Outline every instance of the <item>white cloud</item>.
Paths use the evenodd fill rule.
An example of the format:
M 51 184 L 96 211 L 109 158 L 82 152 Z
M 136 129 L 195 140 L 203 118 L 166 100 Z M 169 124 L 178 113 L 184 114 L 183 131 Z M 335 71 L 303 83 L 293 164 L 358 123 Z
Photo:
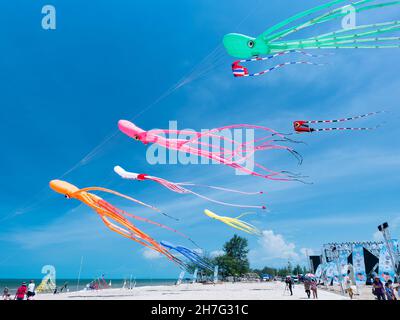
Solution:
M 142 252 L 143 257 L 148 260 L 156 260 L 162 258 L 162 255 L 158 252 L 148 248 L 144 248 Z
M 304 247 L 296 251 L 296 244 L 286 240 L 283 235 L 274 233 L 274 230 L 264 230 L 261 237 L 258 242 L 260 246 L 258 248 L 252 249 L 249 253 L 250 263 L 259 266 L 264 266 L 267 262 L 269 266 L 278 267 L 283 266 L 289 261 L 296 264 L 304 265 L 308 265 L 306 256 L 308 256 L 316 254 L 314 249 Z
M 312 255 L 315 255 L 315 251 L 313 249 L 309 248 L 302 248 L 301 247 L 300 252 L 304 258 L 305 257 Z
M 258 262 L 263 261 L 269 261 L 275 259 L 284 259 L 299 260 L 299 254 L 295 250 L 296 247 L 294 243 L 288 242 L 285 240 L 283 236 L 279 234 L 275 234 L 273 230 L 265 230 L 262 232 L 262 236 L 259 240 L 260 248 L 251 250 L 249 254 L 250 259 Z
M 213 258 L 224 255 L 224 251 L 222 250 L 215 250 L 211 252 L 210 255 L 212 258 Z

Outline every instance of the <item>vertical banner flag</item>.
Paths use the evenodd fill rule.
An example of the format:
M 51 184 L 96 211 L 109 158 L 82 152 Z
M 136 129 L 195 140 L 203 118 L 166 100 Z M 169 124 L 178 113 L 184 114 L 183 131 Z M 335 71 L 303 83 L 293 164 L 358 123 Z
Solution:
M 218 281 L 218 265 L 216 265 L 214 269 L 214 283 L 217 283 Z
M 348 266 L 348 252 L 344 250 L 341 250 L 339 253 L 339 263 L 340 271 L 342 279 L 344 279 L 345 276 L 347 276 Z
M 182 283 L 185 273 L 185 271 L 181 271 L 181 272 L 178 279 L 177 284 L 178 285 L 180 285 Z
M 338 275 L 337 266 L 335 262 L 330 262 L 327 264 L 326 275 L 328 281 L 328 285 L 330 285 L 332 283 L 332 279 L 334 283 L 338 283 Z
M 365 264 L 363 246 L 360 244 L 356 244 L 353 248 L 353 262 L 354 274 L 355 280 L 357 285 L 365 285 L 366 283 L 367 277 L 365 268 Z
M 379 274 L 381 281 L 385 283 L 391 280 L 394 282 L 395 272 L 394 268 L 388 247 L 384 242 L 380 247 L 379 266 Z M 392 247 L 395 251 L 398 246 L 398 240 L 393 239 L 390 243 Z
M 328 280 L 326 274 L 327 269 L 328 265 L 329 264 L 325 262 L 325 263 L 322 264 L 321 280 L 324 284 L 328 284 Z
M 322 264 L 319 264 L 316 271 L 315 272 L 315 277 L 318 279 L 316 280 L 320 280 L 322 276 L 323 271 L 325 264 L 321 263 Z
M 193 274 L 193 282 L 194 284 L 197 280 L 198 270 L 198 268 L 195 268 L 195 270 Z

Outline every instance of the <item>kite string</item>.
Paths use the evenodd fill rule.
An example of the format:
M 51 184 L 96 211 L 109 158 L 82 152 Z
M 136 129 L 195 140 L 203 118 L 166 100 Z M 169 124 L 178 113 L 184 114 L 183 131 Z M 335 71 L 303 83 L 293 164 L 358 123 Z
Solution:
M 208 60 L 213 59 L 212 55 L 216 52 L 217 49 L 221 47 L 221 45 L 219 45 L 214 49 L 198 64 L 185 76 L 181 78 L 174 84 L 159 96 L 152 102 L 145 107 L 141 109 L 141 111 L 131 118 L 130 117 L 130 122 L 136 119 L 166 98 L 180 88 L 189 83 L 197 79 L 193 74 L 195 74 L 195 70 L 204 63 L 208 63 Z M 104 146 L 114 138 L 119 133 L 118 129 L 112 131 L 105 139 L 96 146 L 85 156 L 73 166 L 62 174 L 59 179 L 61 179 L 82 166 L 89 163 L 101 150 Z
M 110 134 L 102 141 L 96 146 L 85 156 L 74 165 L 63 173 L 60 177 L 61 179 L 73 172 L 84 165 L 89 163 L 99 152 L 103 146 L 104 146 L 118 134 L 118 129 Z M 136 115 L 132 118 L 135 119 L 151 108 L 155 105 L 160 102 L 171 94 L 178 89 L 192 81 L 197 80 L 192 74 L 196 67 L 196 65 L 188 75 L 181 78 L 173 85 L 157 98 L 154 102 L 149 105 Z M 48 189 L 47 184 L 44 188 L 35 195 L 37 196 L 41 196 L 40 200 L 36 201 L 36 203 L 30 204 L 21 209 L 20 208 L 16 209 L 13 213 L 0 220 L 3 221 L 8 219 L 14 217 L 19 214 L 23 214 L 41 205 L 46 199 L 42 196 Z M 254 13 L 260 4 L 258 1 L 258 4 L 251 7 L 248 14 L 240 21 L 236 28 L 238 28 Z M 203 60 L 207 62 L 213 58 L 213 53 L 219 60 L 218 49 L 222 47 L 219 45 L 213 49 Z M 198 74 L 198 78 L 204 77 L 204 73 Z M 188 79 L 189 77 L 191 77 L 189 82 Z M 46 197 L 47 199 L 50 195 Z
M 150 104 L 144 108 L 131 119 L 133 121 L 147 111 L 177 90 L 187 84 L 195 80 L 196 80 L 196 71 L 206 64 L 213 60 L 220 59 L 220 55 L 224 53 L 221 52 L 223 46 L 219 44 L 196 65 L 189 72 L 189 73 L 181 78 L 174 84 L 169 88 Z M 81 166 L 89 161 L 92 157 L 96 155 L 99 150 L 118 133 L 118 129 L 111 134 L 107 137 L 81 160 L 71 168 L 65 172 L 62 176 L 63 177 L 77 169 Z M 237 26 L 238 29 L 254 12 L 257 8 L 257 5 L 251 7 L 251 9 L 247 15 L 241 20 Z M 198 76 L 203 76 L 203 73 L 199 73 Z M 258 1 L 258 6 L 260 3 Z

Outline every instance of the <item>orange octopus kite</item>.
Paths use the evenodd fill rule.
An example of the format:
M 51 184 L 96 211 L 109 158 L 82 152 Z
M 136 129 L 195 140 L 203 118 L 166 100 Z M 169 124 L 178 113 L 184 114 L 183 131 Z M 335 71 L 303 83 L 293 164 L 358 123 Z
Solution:
M 92 187 L 80 189 L 73 185 L 67 182 L 59 180 L 52 180 L 50 183 L 50 188 L 59 193 L 64 195 L 68 199 L 73 198 L 81 201 L 97 212 L 100 216 L 105 225 L 113 231 L 125 237 L 135 241 L 148 248 L 156 251 L 165 256 L 170 260 L 184 267 L 184 263 L 164 248 L 155 240 L 139 229 L 127 219 L 123 216 L 126 216 L 158 226 L 169 230 L 178 233 L 178 231 L 148 219 L 133 215 L 115 207 L 98 196 L 88 192 L 89 191 L 100 191 L 110 193 L 147 207 L 153 210 L 159 211 L 159 209 L 144 203 L 138 200 L 108 189 L 97 187 Z M 186 235 L 179 233 L 183 236 L 189 239 Z M 113 223 L 109 220 L 112 220 L 118 224 Z

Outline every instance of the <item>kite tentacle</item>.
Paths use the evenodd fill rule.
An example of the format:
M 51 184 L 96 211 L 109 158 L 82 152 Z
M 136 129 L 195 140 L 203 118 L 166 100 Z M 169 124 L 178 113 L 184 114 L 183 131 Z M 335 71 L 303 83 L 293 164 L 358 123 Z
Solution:
M 130 137 L 138 139 L 144 143 L 155 143 L 165 148 L 187 153 L 210 159 L 219 163 L 241 171 L 250 175 L 261 177 L 268 179 L 273 176 L 280 174 L 281 173 L 273 173 L 273 175 L 267 175 L 256 172 L 245 167 L 237 161 L 228 160 L 218 155 L 218 152 L 209 151 L 190 146 L 190 143 L 193 143 L 204 136 L 214 134 L 225 129 L 245 128 L 248 129 L 259 129 L 263 131 L 267 131 L 271 134 L 280 137 L 284 140 L 285 136 L 276 131 L 266 127 L 246 124 L 233 125 L 217 128 L 209 131 L 196 134 L 196 138 L 189 140 L 167 139 L 160 136 L 152 135 L 146 138 L 141 138 L 137 135 L 143 133 L 147 132 L 126 120 L 119 120 L 119 126 L 120 130 Z M 284 149 L 280 146 L 274 146 L 272 145 L 267 147 L 251 148 L 250 153 L 246 148 L 247 155 L 241 159 L 244 160 L 250 156 L 255 152 L 259 150 L 278 149 Z M 282 181 L 290 181 L 293 179 L 279 179 Z M 298 157 L 297 153 L 292 151 L 290 152 Z M 168 134 L 169 130 L 162 130 L 164 132 Z
M 179 259 L 177 259 L 160 246 L 155 240 L 145 233 L 140 230 L 131 222 L 122 215 L 118 209 L 98 196 L 86 191 L 93 190 L 99 190 L 104 191 L 109 189 L 95 187 L 82 189 L 79 189 L 75 186 L 67 182 L 59 180 L 52 180 L 50 183 L 50 187 L 56 192 L 64 195 L 68 198 L 75 198 L 88 206 L 96 212 L 100 217 L 105 225 L 111 230 L 144 246 L 148 248 L 157 251 L 180 265 Z M 137 220 L 140 217 L 136 217 Z
M 223 139 L 228 139 L 226 138 L 215 134 L 227 129 L 244 129 L 242 128 L 251 129 L 258 129 L 269 132 L 274 135 L 281 136 L 282 138 L 285 136 L 274 130 L 267 127 L 254 125 L 244 124 L 238 124 L 236 125 L 231 125 L 215 128 L 207 131 L 201 132 L 190 132 L 191 134 L 197 136 L 189 140 L 168 139 L 170 144 L 174 142 L 179 142 L 180 145 L 188 144 L 193 143 L 197 141 L 201 138 L 207 136 L 215 137 Z M 179 134 L 185 131 L 179 130 L 168 130 L 165 129 L 156 131 L 165 134 Z M 233 139 L 228 141 L 234 141 Z M 150 131 L 153 132 L 153 130 Z
M 149 219 L 134 215 L 123 210 L 115 207 L 103 200 L 101 200 L 98 202 L 100 206 L 103 206 L 106 210 L 115 214 L 125 221 L 127 221 L 131 225 L 130 221 L 123 217 L 123 216 L 127 216 L 143 222 L 145 222 L 160 227 L 178 234 L 183 237 L 195 244 L 197 246 L 198 246 L 191 238 L 177 230 Z M 140 229 L 134 228 L 138 231 Z M 148 237 L 150 236 L 145 235 Z
M 173 250 L 179 253 L 188 259 L 188 260 L 197 264 L 201 267 L 204 268 L 209 269 L 211 270 L 210 266 L 204 261 L 202 257 L 201 257 L 196 253 L 194 251 L 184 247 L 180 246 L 176 246 L 164 241 L 161 241 L 160 244 L 165 247 L 171 251 Z
M 110 212 L 109 210 L 111 205 L 104 201 L 99 203 L 100 206 L 107 204 L 106 209 L 100 210 L 106 213 L 99 215 L 107 227 L 113 231 L 125 237 L 135 241 L 144 246 L 150 249 L 158 252 L 164 255 L 169 259 L 174 262 L 181 264 L 178 259 L 158 245 L 156 241 L 152 238 L 146 234 L 142 232 L 127 220 L 119 215 L 117 211 L 111 211 L 114 215 L 111 216 L 113 220 L 114 220 L 126 227 L 127 229 L 122 228 L 110 222 L 104 215 L 110 216 Z
M 291 34 L 299 31 L 311 26 L 321 23 L 323 23 L 340 18 L 342 18 L 348 14 L 347 12 L 344 12 L 345 6 L 332 10 L 318 17 L 312 19 L 299 25 L 290 28 L 282 31 L 276 34 L 270 36 L 262 39 L 270 44 L 274 42 L 274 40 L 281 39 Z M 388 2 L 376 5 L 367 6 L 359 8 L 358 7 L 369 2 L 376 1 L 374 0 L 365 0 L 357 2 L 351 4 L 355 9 L 356 12 L 358 12 L 375 9 L 387 6 L 395 5 L 400 4 L 400 1 L 396 1 Z
M 100 187 L 86 187 L 88 188 L 84 188 L 80 189 L 73 194 L 71 195 L 72 197 L 75 193 L 76 194 L 89 191 L 99 191 L 112 194 L 114 195 L 128 200 L 139 204 L 149 208 L 156 211 L 160 211 L 160 209 L 142 202 L 138 200 L 128 196 L 112 190 Z
M 266 209 L 266 206 L 252 205 L 245 205 L 230 203 L 225 202 L 216 200 L 205 196 L 192 191 L 190 192 L 194 195 L 195 195 L 200 198 L 204 199 L 208 201 L 222 205 L 233 207 L 244 208 L 251 208 L 262 209 Z
M 330 20 L 335 19 L 335 15 L 339 10 L 343 10 L 344 7 L 340 7 L 329 11 L 317 17 L 311 19 L 289 28 L 276 33 L 272 34 L 267 37 L 266 38 L 265 33 L 261 34 L 257 39 L 262 39 L 267 42 L 271 43 L 275 40 L 277 39 L 281 39 L 284 37 L 297 32 L 306 28 L 314 25 L 318 23 L 322 20 L 325 19 L 323 22 L 329 21 Z M 373 0 L 367 0 L 363 1 L 359 1 L 361 2 L 370 1 L 375 1 Z M 333 3 L 330 7 L 336 4 L 336 3 Z M 342 2 L 344 1 L 338 1 L 338 3 Z M 305 16 L 308 16 L 312 14 L 309 14 Z
M 151 180 L 158 182 L 166 187 L 172 191 L 183 194 L 192 194 L 198 197 L 206 200 L 212 202 L 219 204 L 233 207 L 248 208 L 256 208 L 263 209 L 267 208 L 265 206 L 243 205 L 225 202 L 216 200 L 205 196 L 188 189 L 181 187 L 184 184 L 175 184 L 160 178 L 153 177 Z M 214 189 L 225 190 L 223 191 L 228 191 L 228 190 L 232 192 L 234 190 L 209 186 L 210 187 Z M 237 193 L 242 193 L 242 192 L 235 190 L 234 191 Z M 188 185 L 196 186 L 197 185 L 191 184 L 185 184 Z
M 344 33 L 360 30 L 370 28 L 378 28 L 386 26 L 394 26 L 400 24 L 400 20 L 397 20 L 393 21 L 381 23 L 370 24 L 358 26 L 351 28 L 346 29 L 342 29 L 332 32 L 326 33 L 315 37 L 307 38 L 310 39 L 317 39 L 319 40 L 324 38 L 328 38 L 335 37 Z
M 339 36 L 334 35 L 332 36 L 321 38 L 311 38 L 300 40 L 284 42 L 278 42 L 270 46 L 275 49 L 281 49 L 302 48 L 307 49 L 308 47 L 319 46 L 329 46 L 339 44 L 351 43 L 372 42 L 391 41 L 395 41 L 400 39 L 399 37 L 385 37 L 365 38 L 369 36 L 377 35 L 400 29 L 400 24 L 395 25 L 390 27 L 376 29 L 365 32 Z
M 224 191 L 234 193 L 253 195 L 263 193 L 261 192 L 242 192 L 242 191 L 225 188 L 212 186 L 202 185 L 198 185 L 191 183 L 176 183 L 157 177 L 147 175 L 139 174 L 128 172 L 121 168 L 122 167 L 117 166 L 118 170 L 115 171 L 121 176 L 129 178 L 130 177 L 136 177 L 137 181 L 140 176 L 140 180 L 150 180 L 158 183 L 170 190 L 177 193 L 184 194 L 191 194 L 212 202 L 224 205 L 232 206 L 237 207 L 243 207 L 258 208 L 265 209 L 265 206 L 257 206 L 243 205 L 224 202 L 213 199 L 200 194 L 186 188 L 183 186 L 206 187 L 212 189 Z
M 358 127 L 360 128 L 354 127 L 341 127 L 325 128 L 315 129 L 316 132 L 327 131 L 343 131 L 347 130 L 352 131 L 364 131 L 375 130 L 379 128 L 381 126 L 379 125 L 378 125 L 374 127 Z
M 285 136 L 278 132 L 269 128 L 261 126 L 242 124 L 234 125 L 226 126 L 214 129 L 207 132 L 202 133 L 195 138 L 198 139 L 205 135 L 210 134 L 221 131 L 227 129 L 243 128 L 252 129 L 259 129 L 265 131 L 267 131 L 271 134 L 287 139 Z M 242 166 L 238 163 L 232 161 L 228 162 L 223 158 L 218 159 L 223 163 L 236 169 L 238 169 L 252 175 L 266 178 L 268 179 L 280 174 L 282 174 L 278 172 L 274 172 L 269 175 L 264 175 L 250 170 Z M 277 146 L 263 146 L 258 148 L 259 150 L 268 149 L 286 149 L 290 151 L 299 161 L 301 164 L 301 157 L 296 151 L 292 150 L 287 147 Z M 214 159 L 215 157 L 211 156 L 216 153 L 210 153 L 203 150 L 197 150 L 198 154 L 202 156 L 208 157 Z M 280 181 L 289 181 L 292 179 L 285 178 L 281 178 Z M 250 154 L 245 157 L 241 158 L 244 160 L 250 157 L 253 154 Z M 255 149 L 250 151 L 253 153 L 258 150 L 256 147 Z M 195 141 L 194 139 L 186 143 Z M 277 178 L 273 178 L 272 180 L 277 180 Z M 268 172 L 272 172 L 269 169 Z M 246 152 L 249 152 L 247 149 Z M 265 169 L 265 167 L 262 168 Z
M 347 1 L 345 0 L 335 0 L 328 3 L 306 10 L 291 17 L 271 27 L 259 36 L 259 38 L 267 38 L 267 36 L 285 26 L 295 21 L 308 16 L 317 12 L 331 7 L 342 2 Z M 276 35 L 272 34 L 273 38 Z
M 90 191 L 99 191 L 109 193 L 114 195 L 128 200 L 142 205 L 160 213 L 161 214 L 167 217 L 176 220 L 176 221 L 180 220 L 167 214 L 163 212 L 159 209 L 158 208 L 128 196 L 112 190 L 104 188 L 98 187 L 88 187 L 79 190 L 75 192 L 75 194 Z
M 306 65 L 321 66 L 325 66 L 328 64 L 324 63 L 317 63 L 306 61 L 293 61 L 289 62 L 286 62 L 279 64 L 260 72 L 258 72 L 251 74 L 246 74 L 242 76 L 245 77 L 260 76 L 266 74 L 273 71 L 289 65 L 299 65 L 301 64 Z
M 244 213 L 243 213 L 240 215 L 234 218 L 237 219 L 241 219 L 239 218 L 249 215 L 253 215 L 257 213 L 251 212 L 246 212 Z
M 264 171 L 269 173 L 270 174 L 266 175 L 250 170 L 245 167 L 241 166 L 240 163 L 246 160 L 252 156 L 255 152 L 257 150 L 254 150 L 253 153 L 250 153 L 235 162 L 232 161 L 228 163 L 227 162 L 223 163 L 231 167 L 240 170 L 254 176 L 262 177 L 268 179 L 278 181 L 298 181 L 297 179 L 293 179 L 289 176 L 284 173 L 286 171 L 279 171 L 281 172 L 274 171 L 263 166 L 257 163 L 254 165 L 260 168 Z M 279 148 L 274 148 L 277 149 L 283 149 L 287 150 L 299 160 L 299 164 L 301 164 L 302 159 L 300 154 L 297 153 L 297 152 L 286 147 L 281 147 Z M 287 177 L 284 177 L 280 178 L 276 178 L 276 176 L 283 175 Z M 264 148 L 265 151 L 268 148 Z
M 167 226 L 151 220 L 149 219 L 133 215 L 120 209 L 117 209 L 120 213 L 127 216 L 138 220 L 144 222 L 160 227 L 172 232 L 176 233 L 185 238 L 193 243 L 195 243 L 190 237 L 181 232 L 177 230 Z
M 400 45 L 358 45 L 354 46 L 346 45 L 323 45 L 325 46 L 320 46 L 308 47 L 307 49 L 354 49 L 395 49 L 400 48 Z
M 204 213 L 211 218 L 218 220 L 234 228 L 245 232 L 251 234 L 257 235 L 261 235 L 261 231 L 259 229 L 252 225 L 237 218 L 233 218 L 224 216 L 220 216 L 214 213 L 207 209 L 206 210 L 205 208 Z
M 106 226 L 110 228 L 113 231 L 123 236 L 135 241 L 148 248 L 156 251 L 160 253 L 163 253 L 163 251 L 154 246 L 150 243 L 145 242 L 139 239 L 141 239 L 145 240 L 141 237 L 137 237 L 134 233 L 129 231 L 114 224 L 108 220 L 105 216 L 101 216 L 102 221 L 104 222 Z
M 233 150 L 224 148 L 219 146 L 206 143 L 202 142 L 198 143 L 202 146 L 213 150 L 217 148 L 221 151 L 212 151 L 213 153 L 222 157 L 223 155 L 226 160 L 231 160 L 239 155 L 240 159 L 244 154 L 249 153 L 253 153 L 257 150 L 264 150 L 258 146 L 272 145 L 270 143 L 277 142 L 286 142 L 301 143 L 305 143 L 300 141 L 296 141 L 285 137 L 281 139 L 270 139 L 276 134 L 271 134 L 267 136 L 246 142 L 242 143 L 236 141 L 222 136 L 216 136 L 221 140 L 229 142 L 238 147 Z M 257 145 L 257 143 L 267 139 L 271 140 L 266 141 L 261 145 Z M 256 146 L 247 147 L 250 144 L 255 144 Z M 265 148 L 266 151 L 269 148 Z
M 366 46 L 373 47 L 380 47 L 383 45 L 377 44 L 383 42 L 395 42 L 388 46 L 398 47 L 398 41 L 400 41 L 400 37 L 376 37 L 372 38 L 365 38 L 357 39 L 357 38 L 346 40 L 335 40 L 333 39 L 329 41 L 322 42 L 317 40 L 312 42 L 307 40 L 307 41 L 295 43 L 286 44 L 282 44 L 282 47 L 300 47 L 304 49 L 315 49 L 332 48 L 336 49 L 344 47 L 355 48 L 360 47 L 360 45 L 351 45 L 354 44 L 372 43 Z
M 390 2 L 385 2 L 383 3 L 356 8 L 355 12 L 357 13 L 369 10 L 378 9 L 386 7 L 400 4 L 400 1 L 388 1 Z M 348 13 L 343 11 L 346 7 L 346 6 L 341 8 L 342 12 L 338 13 L 328 20 L 327 21 L 328 17 L 319 20 L 317 23 L 323 23 L 330 20 L 335 19 L 341 18 L 345 17 Z M 365 1 L 360 1 L 360 4 L 355 3 L 355 5 L 353 2 L 353 6 L 360 6 L 361 4 L 365 4 L 372 1 L 377 1 L 375 0 L 363 0 Z
M 224 191 L 241 194 L 246 195 L 253 195 L 264 194 L 264 192 L 263 191 L 253 192 L 249 192 L 232 189 L 222 187 L 207 185 L 198 184 L 188 183 L 177 183 L 177 185 L 186 186 L 200 187 L 204 187 L 217 190 Z
M 236 60 L 232 65 L 232 72 L 235 77 L 245 77 L 258 76 L 272 71 L 286 65 L 295 64 L 307 64 L 319 66 L 326 64 L 320 64 L 314 63 L 307 61 L 300 61 L 296 63 L 294 62 L 287 62 L 257 73 L 249 73 L 248 69 L 241 64 L 246 62 L 263 61 L 269 60 L 285 55 L 295 53 L 301 54 L 310 57 L 315 58 L 319 58 L 327 55 L 320 54 L 319 55 L 307 53 L 303 51 L 292 48 L 294 49 L 284 51 L 280 50 L 280 51 L 274 54 L 267 57 L 258 57 L 250 59 Z
M 370 130 L 374 130 L 380 127 L 382 125 L 380 124 L 373 127 L 341 127 L 319 128 L 311 128 L 308 124 L 334 123 L 341 123 L 350 121 L 357 120 L 373 116 L 387 112 L 385 111 L 378 111 L 376 112 L 372 112 L 356 116 L 339 119 L 325 120 L 309 120 L 295 121 L 294 124 L 295 131 L 300 132 L 314 132 L 331 131 L 354 130 L 363 131 Z
M 172 191 L 177 193 L 184 194 L 190 193 L 190 191 L 184 188 L 179 186 L 179 185 L 161 178 L 150 176 L 146 177 L 150 180 L 154 181 L 162 185 L 168 189 Z
M 361 119 L 368 117 L 374 116 L 380 114 L 388 112 L 386 111 L 378 111 L 374 112 L 371 112 L 364 114 L 351 117 L 344 118 L 340 119 L 324 120 L 309 120 L 304 122 L 306 123 L 310 123 L 314 124 L 319 123 L 333 123 L 340 122 L 351 121 Z

